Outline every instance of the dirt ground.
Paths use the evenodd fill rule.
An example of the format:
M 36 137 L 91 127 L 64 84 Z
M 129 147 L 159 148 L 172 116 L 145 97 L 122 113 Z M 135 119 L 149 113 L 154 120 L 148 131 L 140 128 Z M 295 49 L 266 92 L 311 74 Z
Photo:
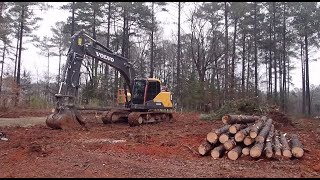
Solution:
M 125 123 L 109 124 L 104 124 L 95 116 L 101 114 L 94 112 L 81 112 L 86 119 L 89 131 L 75 130 L 52 130 L 44 124 L 44 118 L 50 111 L 43 111 L 21 110 L 22 111 L 0 112 L 0 132 L 5 133 L 9 141 L 0 141 L 0 178 L 9 177 L 110 177 L 130 177 L 134 178 L 143 177 L 265 177 L 320 177 L 320 120 L 310 119 L 293 119 L 293 126 L 285 126 L 278 129 L 284 132 L 298 134 L 304 146 L 305 152 L 304 156 L 299 159 L 279 160 L 262 158 L 256 159 L 246 156 L 234 161 L 230 160 L 225 156 L 219 159 L 213 159 L 209 156 L 200 156 L 197 151 L 199 145 L 209 131 L 222 126 L 222 120 L 211 121 L 199 120 L 199 113 L 174 113 L 174 120 L 170 122 L 164 122 L 133 127 Z M 15 121 L 13 123 L 5 123 L 9 121 Z

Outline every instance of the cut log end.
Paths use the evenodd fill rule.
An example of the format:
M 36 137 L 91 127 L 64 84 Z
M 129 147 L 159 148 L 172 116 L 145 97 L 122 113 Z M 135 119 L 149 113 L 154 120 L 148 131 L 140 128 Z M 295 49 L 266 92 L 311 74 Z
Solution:
M 250 153 L 250 148 L 248 147 L 246 147 L 242 149 L 242 154 L 246 156 L 248 156 Z
M 209 132 L 207 135 L 207 141 L 213 144 L 217 142 L 218 138 L 217 134 L 213 132 Z
M 235 141 L 238 142 L 242 142 L 243 141 L 245 137 L 244 133 L 240 131 L 241 132 L 238 132 L 235 136 Z
M 231 126 L 229 129 L 229 132 L 232 134 L 236 134 L 237 132 L 237 130 L 235 126 Z
M 292 137 L 291 141 L 292 149 L 291 151 L 293 156 L 297 158 L 299 158 L 303 156 L 303 152 L 304 153 L 302 144 L 299 140 L 297 135 L 295 134 L 293 134 Z
M 265 143 L 256 143 L 250 150 L 250 156 L 254 158 L 257 158 L 261 156 L 263 150 L 264 144 Z
M 283 150 L 283 154 L 282 155 L 286 158 L 291 158 L 292 156 L 292 154 L 290 150 Z
M 213 148 L 213 145 L 211 144 L 206 140 L 205 140 L 199 145 L 198 150 L 199 154 L 204 156 L 205 155 Z
M 228 154 L 228 158 L 232 160 L 237 160 L 239 156 L 238 153 L 237 153 L 233 151 L 229 151 Z
M 258 136 L 254 139 L 258 142 L 263 143 L 265 140 L 266 139 L 262 136 Z
M 236 146 L 236 147 L 229 151 L 227 155 L 229 159 L 233 160 L 237 160 L 241 155 L 242 151 L 242 147 L 240 146 Z
M 206 151 L 206 148 L 205 147 L 200 145 L 198 149 L 199 154 L 204 155 L 205 155 Z
M 224 143 L 229 140 L 229 138 L 228 134 L 222 134 L 221 136 L 220 134 L 219 141 L 219 142 L 223 144 Z
M 254 143 L 255 139 L 251 138 L 250 136 L 246 136 L 243 141 L 246 146 L 248 146 Z
M 220 144 L 220 145 L 211 150 L 211 157 L 215 159 L 219 158 L 223 156 L 225 152 L 225 148 L 224 148 L 223 144 Z
M 224 124 L 228 124 L 228 122 L 230 118 L 230 116 L 228 115 L 226 115 L 222 117 L 222 121 Z
M 250 156 L 255 158 L 256 157 L 260 157 L 261 155 L 261 150 L 254 147 L 255 148 L 251 148 L 250 152 Z
M 250 137 L 252 138 L 256 138 L 258 134 L 257 132 L 250 132 Z
M 297 158 L 301 158 L 303 156 L 304 152 L 304 150 L 302 148 L 298 147 L 294 147 L 292 150 L 292 155 Z
M 234 139 L 230 139 L 223 144 L 225 149 L 227 150 L 231 150 L 232 149 L 236 146 L 236 141 L 235 143 Z
M 212 150 L 211 153 L 211 157 L 215 159 L 219 158 L 220 157 L 220 153 L 216 150 Z

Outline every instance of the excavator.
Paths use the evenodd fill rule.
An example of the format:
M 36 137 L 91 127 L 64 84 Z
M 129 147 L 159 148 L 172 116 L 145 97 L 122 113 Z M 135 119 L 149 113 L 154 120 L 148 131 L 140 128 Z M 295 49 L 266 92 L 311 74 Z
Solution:
M 113 123 L 122 120 L 124 120 L 128 122 L 130 126 L 137 126 L 143 124 L 165 121 L 169 121 L 173 118 L 172 113 L 173 105 L 171 92 L 161 90 L 162 85 L 160 80 L 155 78 L 148 78 L 136 79 L 133 66 L 128 59 L 114 52 L 91 37 L 83 30 L 82 30 L 75 33 L 71 38 L 71 43 L 67 55 L 66 65 L 63 71 L 61 84 L 60 82 L 58 93 L 55 94 L 56 100 L 56 105 L 51 114 L 46 118 L 46 125 L 53 129 L 71 129 L 79 127 L 82 128 L 87 128 L 84 119 L 79 112 L 80 108 L 76 107 L 77 97 L 79 87 L 80 75 L 80 67 L 81 69 L 83 59 L 87 56 L 92 57 L 118 70 L 124 79 L 125 80 L 124 87 L 122 94 L 125 101 L 123 107 L 114 107 L 109 110 L 102 113 L 101 120 L 104 124 Z

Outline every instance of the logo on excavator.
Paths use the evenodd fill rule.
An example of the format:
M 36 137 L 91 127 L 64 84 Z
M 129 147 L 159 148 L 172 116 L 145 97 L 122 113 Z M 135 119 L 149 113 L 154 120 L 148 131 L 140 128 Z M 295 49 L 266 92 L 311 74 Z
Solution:
M 96 51 L 96 55 L 99 57 L 109 61 L 114 62 L 114 58 L 111 57 Z

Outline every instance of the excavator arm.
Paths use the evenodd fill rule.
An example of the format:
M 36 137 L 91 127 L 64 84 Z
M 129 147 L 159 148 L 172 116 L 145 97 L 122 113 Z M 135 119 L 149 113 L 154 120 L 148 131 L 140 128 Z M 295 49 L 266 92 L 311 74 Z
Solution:
M 63 76 L 63 80 L 60 85 L 59 92 L 60 95 L 63 89 L 63 86 L 65 86 L 64 94 L 74 96 L 76 96 L 77 90 L 79 86 L 80 72 L 81 65 L 85 55 L 92 57 L 100 61 L 109 65 L 119 71 L 124 78 L 129 88 L 130 93 L 132 90 L 133 81 L 135 77 L 135 72 L 130 63 L 127 59 L 123 57 L 116 54 L 112 51 L 97 41 L 92 38 L 87 34 L 83 31 L 79 31 L 72 37 L 72 41 L 67 56 L 66 68 L 64 70 Z M 97 48 L 93 46 L 93 43 L 97 45 L 102 48 L 102 50 Z M 87 41 L 91 41 L 92 43 L 88 43 Z
M 87 33 L 83 31 L 79 31 L 72 36 L 71 43 L 69 50 L 67 54 L 67 59 L 65 68 L 63 72 L 62 82 L 60 84 L 58 93 L 54 96 L 57 98 L 57 103 L 55 108 L 53 114 L 49 115 L 45 123 L 50 127 L 56 129 L 62 129 L 73 128 L 78 125 L 85 127 L 85 124 L 81 116 L 77 111 L 75 105 L 75 100 L 77 96 L 79 86 L 80 74 L 80 69 L 85 55 L 92 57 L 100 61 L 109 65 L 119 71 L 124 78 L 131 94 L 132 91 L 133 83 L 135 76 L 135 72 L 130 63 L 127 59 L 123 57 L 116 54 L 112 51 L 97 41 L 90 37 Z M 127 104 L 128 106 L 129 104 L 126 96 Z M 100 46 L 100 49 L 96 48 Z

